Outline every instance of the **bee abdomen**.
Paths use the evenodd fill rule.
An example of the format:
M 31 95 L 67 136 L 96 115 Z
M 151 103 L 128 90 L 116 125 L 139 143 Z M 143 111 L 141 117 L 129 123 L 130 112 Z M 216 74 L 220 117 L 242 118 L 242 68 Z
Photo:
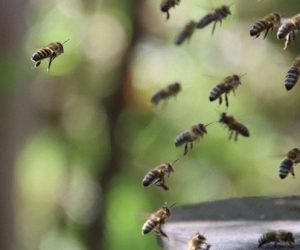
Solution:
M 142 183 L 144 187 L 145 185 L 145 187 L 150 185 L 153 181 L 155 178 L 155 173 L 153 173 L 152 171 L 150 172 L 143 178 Z
M 249 137 L 250 135 L 249 130 L 244 125 L 240 124 L 239 125 L 238 131 L 242 136 Z
M 299 69 L 296 67 L 291 67 L 289 71 L 287 73 L 285 80 L 285 86 L 286 90 L 291 90 L 295 85 L 299 77 Z
M 143 226 L 142 229 L 142 233 L 145 234 L 149 233 L 150 232 L 156 227 L 157 223 L 153 220 L 149 219 L 151 220 L 146 221 Z
M 189 142 L 193 141 L 193 139 L 190 133 L 191 132 L 186 132 L 179 134 L 175 139 L 175 145 L 176 147 L 181 146 L 181 145 L 186 143 Z
M 51 50 L 46 48 L 44 49 L 42 49 L 36 52 L 32 55 L 32 60 L 36 62 L 37 61 L 43 60 L 44 59 L 50 56 L 51 54 Z
M 282 179 L 286 178 L 287 176 L 291 171 L 293 167 L 293 161 L 288 159 L 283 160 L 280 166 L 279 173 L 279 177 Z
M 250 30 L 250 36 L 256 36 L 258 37 L 261 32 L 267 28 L 267 26 L 266 22 L 262 21 L 258 21 L 260 22 L 255 23 L 251 29 Z
M 259 248 L 263 245 L 268 243 L 274 241 L 274 237 L 271 235 L 267 233 L 267 234 L 262 235 L 258 242 L 259 243 L 258 248 Z
M 282 39 L 284 39 L 288 34 L 289 33 L 294 29 L 294 25 L 290 23 L 286 23 L 288 24 L 284 24 L 280 26 L 277 32 L 277 38 L 281 40 Z
M 214 101 L 220 97 L 224 92 L 223 87 L 222 89 L 220 85 L 217 85 L 211 92 L 209 98 L 210 101 Z

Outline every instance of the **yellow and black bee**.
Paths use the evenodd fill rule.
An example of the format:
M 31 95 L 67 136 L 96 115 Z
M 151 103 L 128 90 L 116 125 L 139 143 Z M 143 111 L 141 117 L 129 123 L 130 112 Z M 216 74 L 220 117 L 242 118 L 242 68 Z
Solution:
M 222 20 L 226 18 L 229 15 L 231 15 L 230 7 L 226 5 L 223 5 L 219 7 L 214 9 L 211 13 L 209 13 L 200 19 L 197 25 L 197 29 L 201 29 L 207 26 L 211 23 L 214 22 L 212 30 L 212 36 L 214 33 L 217 22 L 220 22 L 220 26 L 222 24 Z
M 156 233 L 157 235 L 162 236 L 168 238 L 167 234 L 162 230 L 162 225 L 165 224 L 171 213 L 170 207 L 171 208 L 176 204 L 174 204 L 169 207 L 166 204 L 155 212 L 151 214 L 147 221 L 143 224 L 142 229 L 142 234 L 147 234 L 152 231 Z
M 58 42 L 55 42 L 51 43 L 45 47 L 38 50 L 33 54 L 31 60 L 36 63 L 34 65 L 35 68 L 39 66 L 40 65 L 42 60 L 49 58 L 49 62 L 48 64 L 47 71 L 49 71 L 51 66 L 52 61 L 61 54 L 64 53 L 64 49 L 63 44 L 70 40 L 69 39 L 62 43 Z
M 179 82 L 175 82 L 175 83 L 170 84 L 166 87 L 156 92 L 151 98 L 151 103 L 155 105 L 158 105 L 160 101 L 165 100 L 166 100 L 171 97 L 176 96 L 182 89 L 181 85 Z
M 174 142 L 176 147 L 180 146 L 184 144 L 185 144 L 184 153 L 185 156 L 188 152 L 188 145 L 190 145 L 190 149 L 194 148 L 193 147 L 193 142 L 198 139 L 203 137 L 207 132 L 206 127 L 210 124 L 206 125 L 205 125 L 201 123 L 194 125 L 190 130 L 182 132 L 175 138 L 175 142 Z
M 229 105 L 228 99 L 228 95 L 231 91 L 232 92 L 234 93 L 236 88 L 240 85 L 241 85 L 240 76 L 234 74 L 234 75 L 226 77 L 223 81 L 214 87 L 209 96 L 209 99 L 211 102 L 216 100 L 219 99 L 219 104 L 222 104 L 222 97 L 223 93 L 225 97 L 225 103 L 227 108 Z
M 195 235 L 189 240 L 188 245 L 188 250 L 209 250 L 211 246 L 210 245 L 206 243 L 206 237 L 202 235 L 199 233 L 198 233 Z
M 189 41 L 195 30 L 197 23 L 194 21 L 189 21 L 191 22 L 187 23 L 183 30 L 179 33 L 175 40 L 175 44 L 177 45 L 181 45 L 185 40 L 187 40 Z
M 219 122 L 225 124 L 225 125 L 228 129 L 230 132 L 229 139 L 230 141 L 232 137 L 235 133 L 234 140 L 237 141 L 238 137 L 239 134 L 245 137 L 249 137 L 250 135 L 249 131 L 246 126 L 236 120 L 233 116 L 229 116 L 224 112 L 223 112 L 220 117 Z
M 298 55 L 295 59 L 292 65 L 287 73 L 285 77 L 285 87 L 287 91 L 291 90 L 296 84 L 298 80 L 300 72 L 300 55 Z
M 162 0 L 160 8 L 161 10 L 161 12 L 166 12 L 167 16 L 167 18 L 168 20 L 170 16 L 169 12 L 169 9 L 176 6 L 177 5 L 179 5 L 180 1 L 181 0 Z
M 270 13 L 254 24 L 250 30 L 250 36 L 255 36 L 257 39 L 264 30 L 265 32 L 264 37 L 265 39 L 270 29 L 271 31 L 275 28 L 274 27 L 280 24 L 281 16 L 277 13 Z
M 287 152 L 287 158 L 282 161 L 279 168 L 279 176 L 282 180 L 283 179 L 287 177 L 290 172 L 292 176 L 295 176 L 294 169 L 294 164 L 298 164 L 300 161 L 300 149 L 296 148 L 294 148 Z
M 284 19 L 286 18 L 282 18 L 282 23 L 277 32 L 277 38 L 280 40 L 285 39 L 288 34 L 293 31 L 299 30 L 300 28 L 300 14 L 298 14 L 290 18 Z
M 281 242 L 285 242 L 292 246 L 295 242 L 294 236 L 292 232 L 281 230 L 273 230 L 275 231 L 270 231 L 263 234 L 258 241 L 258 248 L 259 248 L 264 245 L 269 243 L 274 242 L 274 246 Z
M 144 177 L 142 181 L 143 186 L 146 187 L 152 184 L 153 184 L 164 189 L 164 190 L 168 190 L 169 189 L 165 184 L 165 178 L 166 176 L 169 177 L 170 173 L 175 171 L 174 170 L 173 165 L 178 160 L 176 160 L 172 163 L 164 163 L 150 170 Z

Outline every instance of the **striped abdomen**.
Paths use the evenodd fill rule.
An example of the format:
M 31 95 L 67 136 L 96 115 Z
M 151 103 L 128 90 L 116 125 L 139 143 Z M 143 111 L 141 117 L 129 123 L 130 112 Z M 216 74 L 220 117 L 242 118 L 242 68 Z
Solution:
M 215 87 L 213 89 L 210 94 L 209 99 L 210 101 L 214 101 L 219 98 L 220 98 L 221 95 L 226 92 L 226 88 L 225 88 L 223 83 L 222 83 L 220 84 L 219 84 Z
M 155 220 L 151 219 L 150 219 L 146 221 L 142 227 L 142 234 L 146 234 L 152 231 L 158 224 Z
M 240 134 L 245 137 L 249 137 L 250 136 L 249 129 L 248 131 L 247 127 L 240 123 L 238 123 L 233 127 L 233 131 L 234 130 Z
M 39 50 L 33 54 L 31 59 L 33 60 L 31 61 L 37 62 L 50 57 L 52 54 L 52 50 L 48 48 L 44 48 Z
M 187 132 L 184 132 L 178 135 L 175 139 L 175 146 L 177 147 L 182 145 L 186 143 L 194 141 L 194 139 L 195 139 L 193 135 L 190 131 L 185 131 Z
M 276 233 L 274 232 L 270 232 L 263 234 L 260 238 L 258 242 L 259 244 L 258 248 L 259 248 L 263 245 L 268 243 L 276 241 Z
M 299 68 L 294 66 L 292 66 L 289 71 L 288 71 L 286 76 L 285 79 L 285 86 L 286 90 L 291 90 L 295 85 L 299 77 Z
M 295 26 L 292 22 L 287 22 L 283 24 L 279 27 L 279 28 L 277 32 L 277 38 L 280 39 L 280 40 L 285 38 L 291 31 L 295 30 L 296 27 Z
M 190 21 L 185 27 L 183 31 L 180 33 L 179 34 L 176 38 L 175 43 L 177 45 L 181 45 L 185 40 L 189 40 L 193 34 L 195 30 L 196 26 L 196 22 L 192 21 Z
M 152 170 L 147 173 L 149 174 L 146 174 L 142 181 L 143 186 L 146 186 L 144 187 L 151 185 L 149 184 L 153 183 L 154 180 L 157 179 L 158 175 L 157 171 Z
M 250 30 L 250 36 L 254 36 L 259 37 L 260 33 L 268 28 L 269 25 L 268 24 L 266 21 L 261 20 L 261 21 L 256 22 Z
M 165 97 L 166 99 L 166 95 L 165 91 L 159 91 L 153 95 L 151 99 L 151 103 L 155 105 L 158 105 L 160 101 L 164 99 Z
M 292 172 L 293 175 L 293 161 L 289 159 L 284 159 L 286 160 L 282 161 L 279 169 L 279 177 L 282 179 L 286 178 L 289 173 Z

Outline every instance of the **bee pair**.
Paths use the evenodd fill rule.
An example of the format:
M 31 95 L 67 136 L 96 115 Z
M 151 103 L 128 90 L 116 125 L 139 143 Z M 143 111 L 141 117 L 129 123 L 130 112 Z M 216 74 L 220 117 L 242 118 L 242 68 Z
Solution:
M 49 62 L 48 64 L 47 71 L 49 71 L 53 60 L 63 53 L 64 53 L 64 49 L 63 44 L 70 40 L 69 39 L 62 43 L 60 42 L 53 42 L 48 45 L 47 46 L 36 51 L 32 56 L 31 60 L 36 63 L 34 65 L 35 68 L 41 65 L 42 60 L 49 58 Z
M 185 145 L 184 152 L 185 156 L 188 152 L 188 147 L 193 148 L 193 142 L 198 139 L 203 137 L 207 132 L 206 127 L 212 123 L 205 125 L 201 123 L 200 123 L 191 127 L 191 129 L 183 132 L 178 135 L 175 139 L 175 146 L 177 147 L 183 145 Z M 246 126 L 239 122 L 232 116 L 227 115 L 224 111 L 220 117 L 219 122 L 225 125 L 228 129 L 230 133 L 229 138 L 231 140 L 234 134 L 234 140 L 237 141 L 238 137 L 238 135 L 241 135 L 245 137 L 249 137 L 250 135 L 249 131 Z
M 290 172 L 293 175 L 291 176 L 295 176 L 294 169 L 294 165 L 299 163 L 300 161 L 300 149 L 298 148 L 294 148 L 287 152 L 287 158 L 282 161 L 280 165 L 279 172 L 279 177 L 282 179 L 286 178 Z
M 175 44 L 177 45 L 181 45 L 184 41 L 189 40 L 197 28 L 198 29 L 202 29 L 209 25 L 209 24 L 213 23 L 212 34 L 213 36 L 215 29 L 216 25 L 219 21 L 221 25 L 222 24 L 222 20 L 226 18 L 229 15 L 231 15 L 230 7 L 225 5 L 219 6 L 221 7 L 216 8 L 211 12 L 202 17 L 198 22 L 192 21 L 188 22 L 183 29 L 178 35 L 175 40 Z

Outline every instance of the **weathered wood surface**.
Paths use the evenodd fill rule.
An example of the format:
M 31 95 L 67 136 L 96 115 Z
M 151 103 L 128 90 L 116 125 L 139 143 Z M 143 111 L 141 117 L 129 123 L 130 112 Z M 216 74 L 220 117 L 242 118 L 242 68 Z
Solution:
M 211 246 L 210 250 L 252 250 L 257 249 L 259 236 L 269 230 L 276 230 L 281 229 L 288 230 L 294 233 L 296 239 L 296 243 L 293 248 L 284 244 L 280 244 L 276 247 L 272 244 L 265 245 L 260 249 L 293 249 L 295 250 L 300 249 L 300 196 L 292 196 L 290 197 L 277 197 L 273 198 L 267 197 L 261 197 L 239 198 L 210 202 L 203 203 L 195 205 L 173 208 L 170 219 L 163 228 L 170 240 L 162 239 L 161 243 L 165 249 L 171 250 L 178 250 L 187 249 L 187 241 L 197 232 L 205 234 L 207 241 Z

